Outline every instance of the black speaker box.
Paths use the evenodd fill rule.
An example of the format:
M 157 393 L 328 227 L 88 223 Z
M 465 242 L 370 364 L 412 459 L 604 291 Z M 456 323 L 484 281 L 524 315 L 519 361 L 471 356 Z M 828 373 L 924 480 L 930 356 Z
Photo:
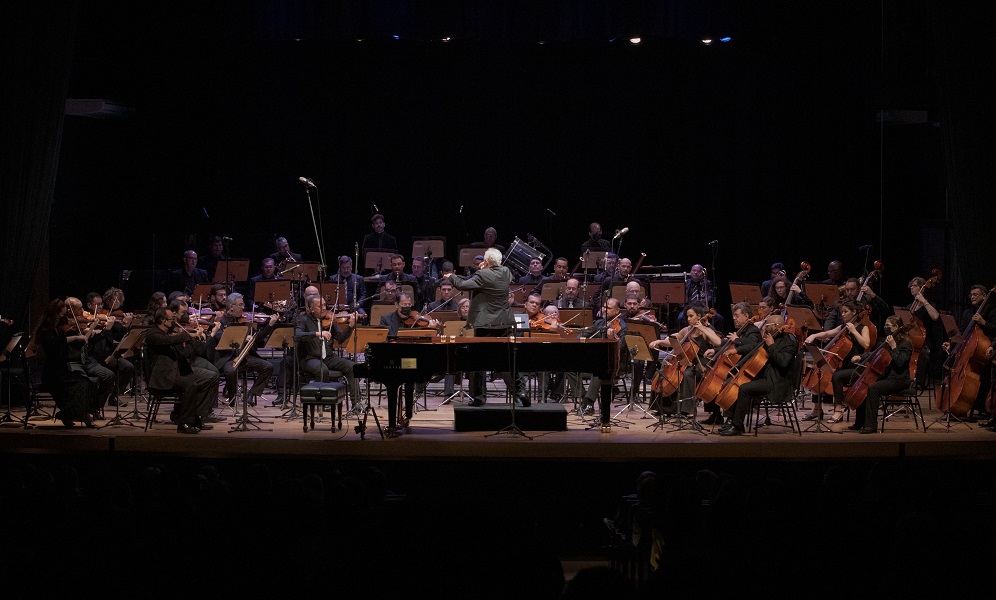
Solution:
M 512 405 L 502 401 L 477 407 L 454 405 L 455 432 L 477 431 L 496 431 L 513 424 Z M 533 403 L 529 408 L 515 407 L 514 424 L 523 431 L 567 431 L 567 410 L 565 405 L 557 403 Z

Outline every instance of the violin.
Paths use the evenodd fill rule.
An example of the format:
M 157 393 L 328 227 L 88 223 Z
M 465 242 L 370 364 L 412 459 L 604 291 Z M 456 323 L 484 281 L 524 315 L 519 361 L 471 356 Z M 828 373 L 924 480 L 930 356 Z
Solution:
M 402 319 L 402 323 L 407 327 L 428 326 L 432 319 L 431 317 L 422 315 L 418 312 L 412 311 L 408 316 Z
M 565 333 L 573 333 L 573 329 L 565 326 L 559 322 L 557 318 L 552 316 L 544 315 L 540 313 L 535 320 L 530 320 L 530 328 L 538 330 L 547 330 L 556 329 Z

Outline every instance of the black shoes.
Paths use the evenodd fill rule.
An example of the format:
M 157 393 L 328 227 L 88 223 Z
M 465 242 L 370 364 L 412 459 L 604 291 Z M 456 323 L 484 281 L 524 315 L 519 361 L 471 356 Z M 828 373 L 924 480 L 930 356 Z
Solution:
M 707 419 L 700 421 L 701 424 L 712 425 L 722 424 L 724 419 L 721 413 L 712 413 Z
M 980 427 L 987 428 L 991 428 L 996 427 L 996 417 L 992 417 L 994 418 L 991 418 L 980 426 Z
M 736 436 L 743 435 L 745 431 L 744 426 L 739 426 L 734 423 L 730 422 L 719 432 L 721 436 Z
M 872 434 L 876 433 L 876 429 L 875 429 L 871 427 L 862 427 L 859 431 L 860 434 Z
M 200 420 L 204 423 L 215 423 L 224 422 L 227 420 L 223 417 L 219 416 L 213 412 L 211 412 Z
M 278 395 L 269 406 L 274 407 L 283 406 L 285 402 L 285 400 L 283 396 Z
M 486 398 L 481 396 L 477 396 L 479 397 L 475 397 L 468 402 L 468 406 L 476 407 L 483 406 L 486 402 Z
M 182 424 L 178 425 L 177 432 L 181 434 L 194 434 L 199 433 L 200 429 L 195 426 L 191 425 Z
M 856 423 L 846 427 L 850 430 L 854 430 L 858 431 L 862 429 L 862 426 Z
M 531 400 L 528 395 L 522 394 L 516 395 L 516 401 L 523 407 L 527 407 L 531 406 Z

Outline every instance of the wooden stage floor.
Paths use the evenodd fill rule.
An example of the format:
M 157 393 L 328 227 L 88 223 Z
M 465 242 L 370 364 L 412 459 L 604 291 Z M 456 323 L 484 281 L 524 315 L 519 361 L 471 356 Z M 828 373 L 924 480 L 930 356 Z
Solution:
M 920 397 L 928 430 L 917 429 L 911 416 L 901 413 L 889 418 L 884 432 L 866 436 L 846 429 L 848 422 L 830 425 L 818 432 L 811 422 L 802 422 L 802 437 L 779 425 L 780 420 L 742 436 L 723 437 L 706 424 L 701 430 L 664 422 L 645 412 L 643 404 L 627 405 L 625 395 L 617 394 L 612 407 L 613 424 L 606 434 L 592 420 L 576 414 L 572 403 L 561 404 L 566 415 L 566 430 L 529 430 L 529 411 L 560 409 L 543 403 L 516 409 L 514 426 L 523 428 L 523 435 L 498 431 L 514 423 L 507 409 L 492 430 L 456 431 L 454 410 L 473 411 L 461 401 L 444 402 L 441 384 L 430 384 L 409 427 L 394 438 L 381 438 L 373 414 L 368 417 L 365 440 L 357 433 L 358 418 L 347 416 L 341 430 L 332 431 L 328 410 L 316 421 L 314 430 L 303 431 L 301 413 L 268 406 L 275 396 L 272 389 L 250 413 L 253 418 L 240 428 L 233 409 L 217 409 L 228 420 L 196 435 L 182 435 L 161 416 L 148 432 L 144 430 L 144 402 L 139 398 L 137 419 L 133 400 L 119 414 L 137 426 L 105 424 L 116 414 L 110 406 L 96 429 L 65 428 L 60 422 L 35 416 L 26 429 L 16 419 L 23 418 L 23 408 L 12 407 L 13 419 L 0 425 L 0 450 L 5 452 L 89 454 L 144 454 L 217 457 L 283 456 L 288 457 L 329 457 L 427 461 L 436 459 L 581 460 L 593 462 L 744 459 L 814 460 L 914 458 L 996 459 L 996 434 L 973 423 L 947 422 L 924 391 Z M 483 410 L 495 410 L 499 405 L 508 408 L 500 384 Z M 387 405 L 374 394 L 372 404 L 382 425 L 387 425 Z M 807 395 L 798 396 L 800 419 L 812 405 Z M 701 405 L 697 417 L 704 418 Z

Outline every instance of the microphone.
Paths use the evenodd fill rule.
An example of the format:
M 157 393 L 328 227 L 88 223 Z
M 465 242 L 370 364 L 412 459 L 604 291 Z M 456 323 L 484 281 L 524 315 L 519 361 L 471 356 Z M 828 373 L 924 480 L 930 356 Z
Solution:
M 300 181 L 305 184 L 309 187 L 315 188 L 317 187 L 314 183 L 310 178 L 303 177 L 299 177 L 299 181 Z
M 869 251 L 874 248 L 872 244 L 866 244 L 868 245 L 864 245 L 859 248 L 859 251 Z
M 203 211 L 205 217 L 209 219 L 210 218 L 207 210 L 206 207 L 202 207 L 202 211 Z
M 548 208 L 546 208 L 547 212 L 551 214 L 552 216 L 557 217 L 557 215 L 555 212 Z
M 375 212 L 380 213 L 380 211 L 376 204 L 373 204 L 373 209 L 374 207 Z
M 616 239 L 621 237 L 627 233 L 628 233 L 629 229 L 629 227 L 625 227 L 617 231 L 613 239 Z
M 460 205 L 459 212 L 459 214 L 462 214 L 463 208 L 464 205 Z
M 232 237 L 224 236 L 222 236 L 222 240 L 225 241 L 234 241 Z
M 718 240 L 714 240 L 708 243 L 710 244 L 707 245 L 713 246 L 717 244 L 718 244 Z

